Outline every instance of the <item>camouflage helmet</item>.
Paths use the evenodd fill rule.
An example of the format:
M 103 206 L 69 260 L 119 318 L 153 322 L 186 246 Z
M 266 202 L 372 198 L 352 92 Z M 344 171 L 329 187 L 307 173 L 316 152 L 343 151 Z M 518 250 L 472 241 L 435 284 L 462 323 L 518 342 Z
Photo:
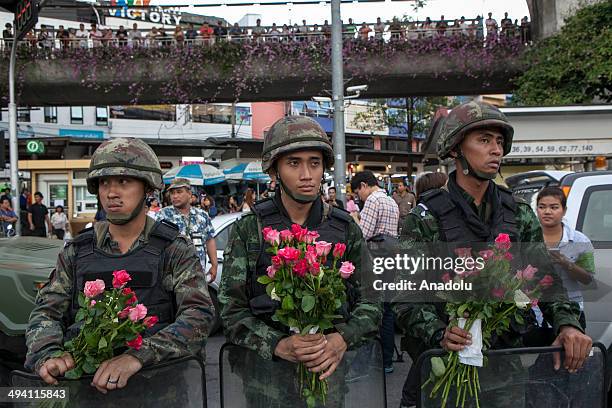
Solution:
M 332 145 L 326 133 L 317 122 L 310 118 L 303 116 L 287 116 L 274 123 L 267 133 L 265 137 L 262 156 L 262 169 L 265 174 L 272 168 L 275 161 L 281 156 L 289 152 L 301 150 L 321 150 L 325 160 L 325 164 L 329 167 L 333 165 L 334 161 Z
M 499 128 L 504 138 L 503 145 L 503 155 L 507 155 L 510 151 L 514 132 L 513 128 L 509 123 L 505 115 L 495 106 L 482 102 L 471 101 L 458 106 L 452 109 L 448 116 L 444 119 L 438 132 L 437 152 L 440 159 L 444 159 L 450 156 L 450 152 L 454 150 L 456 146 L 460 144 L 463 139 L 468 132 L 477 128 L 488 127 L 495 127 Z
M 158 158 L 152 149 L 143 140 L 132 138 L 114 138 L 103 143 L 97 148 L 92 156 L 87 177 L 87 183 L 88 191 L 92 194 L 98 194 L 98 178 L 108 176 L 130 176 L 144 181 L 150 189 L 163 189 L 162 172 Z

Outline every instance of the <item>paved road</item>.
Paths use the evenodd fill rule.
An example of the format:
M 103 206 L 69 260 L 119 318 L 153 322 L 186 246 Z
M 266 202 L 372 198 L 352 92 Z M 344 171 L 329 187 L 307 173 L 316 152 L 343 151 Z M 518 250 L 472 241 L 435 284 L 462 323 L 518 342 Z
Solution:
M 206 370 L 208 404 L 208 408 L 220 408 L 220 393 L 219 370 L 219 351 L 226 339 L 221 335 L 217 335 L 209 338 L 206 349 L 207 353 Z M 395 370 L 392 374 L 388 374 L 386 378 L 388 408 L 398 408 L 401 397 L 401 391 L 407 374 L 410 367 L 410 359 L 406 353 L 404 353 L 405 362 L 398 362 L 394 363 Z M 395 341 L 399 345 L 399 336 Z M 225 407 L 228 408 L 236 408 L 234 407 Z

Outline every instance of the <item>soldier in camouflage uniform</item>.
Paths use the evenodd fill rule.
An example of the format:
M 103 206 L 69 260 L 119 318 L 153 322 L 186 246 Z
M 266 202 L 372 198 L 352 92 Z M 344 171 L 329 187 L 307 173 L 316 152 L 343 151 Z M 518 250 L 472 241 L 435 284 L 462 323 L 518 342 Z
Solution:
M 254 351 L 269 364 L 254 367 L 247 361 L 237 362 L 246 366 L 243 381 L 248 376 L 253 377 L 246 385 L 249 402 L 255 406 L 282 407 L 298 402 L 289 390 L 270 387 L 268 377 L 288 376 L 293 379 L 295 370 L 284 373 L 280 371 L 280 365 L 272 360 L 281 359 L 294 363 L 302 362 L 314 372 L 322 373 L 321 378 L 327 378 L 337 369 L 347 349 L 354 348 L 375 337 L 378 331 L 381 315 L 380 303 L 369 300 L 364 291 L 368 286 L 364 281 L 361 252 L 365 245 L 360 229 L 347 212 L 324 203 L 321 198 L 321 185 L 325 169 L 333 165 L 333 151 L 327 135 L 314 120 L 302 116 L 290 116 L 277 121 L 269 130 L 264 141 L 262 163 L 263 171 L 268 172 L 277 183 L 275 197 L 255 203 L 253 211 L 236 222 L 224 254 L 224 266 L 219 295 L 221 314 L 226 336 L 230 342 Z M 288 228 L 295 223 L 319 232 L 321 240 L 333 243 L 344 242 L 348 246 L 344 258 L 356 264 L 356 273 L 346 282 L 349 301 L 342 309 L 344 316 L 330 333 L 303 336 L 290 334 L 289 329 L 270 318 L 279 305 L 266 294 L 264 285 L 257 283 L 257 277 L 266 273 L 266 267 L 271 265 L 270 254 L 264 250 L 270 245 L 263 243 L 261 231 L 267 225 L 279 230 Z M 328 406 L 336 406 L 333 401 L 328 401 Z M 335 393 L 330 389 L 330 399 Z
M 420 204 L 413 209 L 403 225 L 401 239 L 405 247 L 426 252 L 429 243 L 444 242 L 479 243 L 492 242 L 499 233 L 508 233 L 513 243 L 523 243 L 522 255 L 527 262 L 538 267 L 540 276 L 548 274 L 556 278 L 550 291 L 556 295 L 548 301 L 539 304 L 553 330 L 554 345 L 563 345 L 566 352 L 565 367 L 572 371 L 582 366 L 591 348 L 591 339 L 585 335 L 578 321 L 579 310 L 576 304 L 568 301 L 559 278 L 554 272 L 544 245 L 541 228 L 537 218 L 528 204 L 514 199 L 510 191 L 493 182 L 500 169 L 502 157 L 510 152 L 514 130 L 500 110 L 491 105 L 479 102 L 469 102 L 454 108 L 440 126 L 437 150 L 440 159 L 453 158 L 457 169 L 451 173 L 446 187 L 430 191 L 419 198 Z M 403 343 L 415 361 L 419 354 L 429 348 L 441 347 L 447 350 L 456 351 L 471 343 L 469 333 L 455 326 L 451 328 L 443 311 L 443 305 L 404 302 L 400 301 L 393 305 L 397 320 L 405 335 Z M 493 344 L 493 348 L 518 347 L 525 344 L 522 334 L 528 331 L 519 328 Z M 413 369 L 404 388 L 402 406 L 414 406 L 418 384 L 414 382 L 415 373 Z
M 172 202 L 172 206 L 165 207 L 158 212 L 156 216 L 156 220 L 166 220 L 171 222 L 178 226 L 180 233 L 188 237 L 192 240 L 201 263 L 202 269 L 205 270 L 207 261 L 206 254 L 209 256 L 211 266 L 208 272 L 210 282 L 214 281 L 216 277 L 218 264 L 216 243 L 214 237 L 215 232 L 209 216 L 205 211 L 190 204 L 191 194 L 190 183 L 188 179 L 182 178 L 175 178 L 168 187 L 168 191 Z
M 159 321 L 145 337 L 139 350 L 132 349 L 101 364 L 96 373 L 92 383 L 102 393 L 125 387 L 128 379 L 143 367 L 183 356 L 202 356 L 210 324 L 213 318 L 213 308 L 201 267 L 192 243 L 184 236 L 179 234 L 177 227 L 169 223 L 157 222 L 146 216 L 146 193 L 163 187 L 159 161 L 152 149 L 139 139 L 116 138 L 102 143 L 92 157 L 87 179 L 88 191 L 97 195 L 107 214 L 107 221 L 96 223 L 94 228 L 82 231 L 73 241 L 68 243 L 59 255 L 56 267 L 51 274 L 48 283 L 39 291 L 26 333 L 27 353 L 25 367 L 37 373 L 49 384 L 57 384 L 57 379 L 74 366 L 73 358 L 68 354 L 53 359 L 52 354 L 62 350 L 64 339 L 79 332 L 73 323 L 78 308 L 78 293 L 83 290 L 85 281 L 103 279 L 108 287 L 112 287 L 112 271 L 125 268 L 133 277 L 127 286 L 133 288 L 140 302 L 147 306 L 150 315 L 158 315 Z

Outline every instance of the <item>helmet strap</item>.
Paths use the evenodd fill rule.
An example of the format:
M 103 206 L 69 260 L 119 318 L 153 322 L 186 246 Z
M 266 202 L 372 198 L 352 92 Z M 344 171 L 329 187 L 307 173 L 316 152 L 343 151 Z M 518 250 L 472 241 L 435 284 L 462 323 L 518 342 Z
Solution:
M 288 195 L 291 199 L 300 204 L 308 204 L 313 202 L 317 200 L 320 195 L 320 191 L 315 194 L 311 195 L 300 194 L 291 192 L 289 188 L 285 185 L 281 178 L 279 173 L 277 172 L 276 177 L 277 175 L 277 182 L 278 188 Z
M 465 157 L 460 149 L 458 149 L 456 158 L 461 164 L 462 169 L 462 173 L 466 176 L 471 176 L 479 180 L 483 181 L 494 180 L 498 174 L 496 173 L 491 174 L 478 171 L 474 169 L 469 163 Z
M 124 225 L 130 222 L 136 218 L 141 212 L 146 203 L 146 193 L 141 200 L 140 205 L 136 206 L 134 210 L 130 214 L 126 215 L 122 215 L 118 214 L 116 215 L 107 213 L 107 219 L 111 224 L 118 225 Z

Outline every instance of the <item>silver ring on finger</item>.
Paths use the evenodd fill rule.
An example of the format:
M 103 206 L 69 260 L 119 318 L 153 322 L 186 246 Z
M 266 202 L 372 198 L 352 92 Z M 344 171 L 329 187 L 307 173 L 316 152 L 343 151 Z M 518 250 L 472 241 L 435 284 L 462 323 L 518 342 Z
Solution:
M 116 380 L 111 380 L 110 377 L 107 381 L 108 384 L 118 384 L 119 380 L 118 379 Z

